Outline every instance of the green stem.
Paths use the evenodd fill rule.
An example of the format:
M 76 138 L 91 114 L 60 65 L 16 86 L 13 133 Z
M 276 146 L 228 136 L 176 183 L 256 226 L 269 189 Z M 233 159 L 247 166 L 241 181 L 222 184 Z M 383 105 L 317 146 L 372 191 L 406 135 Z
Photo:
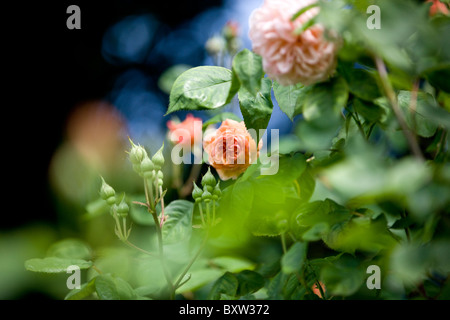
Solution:
M 202 222 L 203 227 L 207 226 L 206 225 L 203 212 L 202 206 L 202 202 L 200 202 L 202 201 L 198 202 L 199 209 Z
M 284 255 L 287 251 L 286 242 L 285 236 L 285 233 L 282 233 L 280 236 L 281 240 L 282 248 Z
M 147 204 L 148 202 L 149 208 L 153 211 L 155 211 L 155 203 L 153 194 L 153 190 L 152 183 L 149 184 L 147 179 L 144 178 L 144 186 L 146 198 Z
M 405 136 L 413 154 L 417 158 L 422 161 L 424 161 L 424 157 L 422 153 L 416 138 L 414 134 L 408 127 L 405 119 L 401 111 L 396 98 L 396 95 L 389 81 L 388 76 L 385 65 L 381 58 L 375 56 L 375 61 L 382 85 L 386 95 L 389 101 L 395 116 Z
M 174 299 L 175 289 L 170 276 L 167 266 L 164 254 L 162 234 L 161 225 L 156 212 L 155 207 L 156 205 L 154 201 L 153 194 L 153 188 L 152 183 L 148 184 L 146 179 L 144 179 L 145 183 L 145 188 L 146 198 L 148 202 L 150 200 L 148 209 L 152 216 L 153 217 L 157 234 L 159 255 L 164 275 L 170 291 L 170 299 Z M 163 202 L 162 207 L 163 209 Z
M 410 231 L 409 227 L 407 226 L 404 227 L 404 228 L 407 240 L 409 241 L 407 242 L 411 242 Z M 404 219 L 406 219 L 406 214 L 404 210 L 401 213 L 401 217 Z
M 359 117 L 357 113 L 355 112 L 350 112 L 351 115 L 357 125 L 358 128 L 362 135 L 364 139 L 367 139 L 365 132 L 359 119 Z
M 213 212 L 212 225 L 215 225 L 216 209 L 216 204 L 214 199 L 213 202 Z
M 162 186 L 159 186 L 160 197 L 161 205 L 161 212 L 160 225 L 161 229 L 163 225 L 165 220 L 164 205 L 164 199 L 163 195 Z
M 123 241 L 124 243 L 133 248 L 141 252 L 151 256 L 156 256 L 156 255 L 139 247 L 138 247 L 129 241 L 127 240 Z
M 178 278 L 174 285 L 175 291 L 180 285 L 180 283 L 191 267 L 202 251 L 206 244 L 208 237 L 208 230 L 199 248 L 196 253 L 192 258 L 188 264 Z
M 368 131 L 366 139 L 369 140 L 369 139 L 376 124 L 377 123 L 373 123 L 370 127 Z
M 209 227 L 211 225 L 210 214 L 210 202 L 208 202 L 206 203 L 207 217 L 207 223 Z
M 170 293 L 170 298 L 173 299 L 174 297 L 175 292 L 175 288 L 172 282 L 171 277 L 168 270 L 164 254 L 162 232 L 158 218 L 156 212 L 153 212 L 152 215 L 154 220 L 157 233 L 158 245 L 159 255 L 164 274 L 167 283 L 169 287 Z

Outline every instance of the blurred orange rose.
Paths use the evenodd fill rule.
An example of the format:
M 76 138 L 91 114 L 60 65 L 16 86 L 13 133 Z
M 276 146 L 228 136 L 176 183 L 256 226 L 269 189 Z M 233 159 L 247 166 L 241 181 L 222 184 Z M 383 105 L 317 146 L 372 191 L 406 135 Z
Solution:
M 239 122 L 227 118 L 215 132 L 206 137 L 203 144 L 205 152 L 208 154 L 208 160 L 218 173 L 221 180 L 235 179 L 247 169 L 251 164 L 255 162 L 259 155 L 259 151 L 262 145 L 262 140 L 257 147 L 255 141 L 247 130 L 243 121 Z
M 202 119 L 194 117 L 192 114 L 187 114 L 185 120 L 181 122 L 177 122 L 170 120 L 166 123 L 169 130 L 169 138 L 173 143 L 188 146 L 188 145 L 193 146 L 194 142 L 195 132 L 195 128 L 194 124 L 197 120 L 201 131 L 201 127 Z
M 318 283 L 314 283 L 313 287 L 312 285 L 312 290 L 314 294 L 316 294 L 319 298 L 323 299 L 321 292 L 317 284 Z M 320 280 L 319 283 L 322 288 L 322 291 L 325 292 L 325 286 Z
M 445 3 L 443 3 L 437 0 L 427 0 L 426 3 L 427 3 L 431 2 L 432 4 L 430 8 L 429 15 L 432 16 L 436 15 L 437 13 L 441 13 L 445 15 L 449 15 L 449 11 Z

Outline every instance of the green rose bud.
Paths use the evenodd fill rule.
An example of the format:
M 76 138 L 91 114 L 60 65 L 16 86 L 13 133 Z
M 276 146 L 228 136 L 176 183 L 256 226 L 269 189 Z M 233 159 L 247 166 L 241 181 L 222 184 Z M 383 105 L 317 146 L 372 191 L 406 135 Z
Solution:
M 193 182 L 193 186 L 192 196 L 195 201 L 196 202 L 202 201 L 201 200 L 203 192 L 203 190 L 199 187 L 197 186 L 195 182 Z
M 136 145 L 130 140 L 131 145 L 132 143 L 132 147 L 129 153 L 129 158 L 133 165 L 140 165 L 141 163 L 147 155 L 147 153 L 145 149 L 141 146 L 140 145 Z
M 140 164 L 140 168 L 143 173 L 151 171 L 153 171 L 154 167 L 154 165 L 150 158 L 149 159 L 148 155 L 145 155 L 144 159 L 142 160 Z
M 205 189 L 202 195 L 202 200 L 206 203 L 210 202 L 212 198 L 212 194 L 208 191 L 206 190 Z
M 162 147 L 153 155 L 152 159 L 153 165 L 154 163 L 155 170 L 159 170 L 164 164 L 165 159 L 164 161 L 163 153 L 164 143 L 163 143 Z
M 218 182 L 214 188 L 213 193 L 212 191 L 213 196 L 213 200 L 218 200 L 220 198 L 221 194 L 220 185 L 219 187 L 220 181 L 218 181 Z
M 122 218 L 126 218 L 129 212 L 129 207 L 127 203 L 125 201 L 125 195 L 122 199 L 122 200 L 118 206 L 117 207 L 117 211 L 118 215 L 122 217 Z
M 113 204 L 112 204 L 110 208 L 110 212 L 111 216 L 114 216 L 117 211 L 118 207 L 115 203 Z
M 107 184 L 103 178 L 104 177 L 101 177 L 102 181 L 102 185 L 100 191 L 100 195 L 102 199 L 106 200 L 109 205 L 112 205 L 114 202 L 115 204 L 115 191 L 111 186 Z
M 210 171 L 210 167 L 208 167 L 208 171 L 207 172 L 203 177 L 201 181 L 201 183 L 203 187 L 207 186 L 211 186 L 212 188 L 216 185 L 216 181 L 213 175 Z

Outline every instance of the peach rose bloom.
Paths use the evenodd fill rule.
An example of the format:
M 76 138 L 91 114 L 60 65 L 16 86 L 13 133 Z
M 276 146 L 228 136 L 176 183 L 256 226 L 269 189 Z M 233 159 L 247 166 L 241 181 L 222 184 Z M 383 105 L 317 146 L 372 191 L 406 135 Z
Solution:
M 249 19 L 250 28 L 249 34 L 254 52 L 262 56 L 264 70 L 270 78 L 277 81 L 282 85 L 291 85 L 299 83 L 308 85 L 325 80 L 335 71 L 336 62 L 337 43 L 325 40 L 325 28 L 319 24 L 315 24 L 298 35 L 294 31 L 300 28 L 318 13 L 320 9 L 316 7 L 309 9 L 292 22 L 291 17 L 302 8 L 315 3 L 317 0 L 265 0 L 263 6 L 253 11 Z
M 430 8 L 429 15 L 432 16 L 433 16 L 440 12 L 441 13 L 445 15 L 449 15 L 449 11 L 445 3 L 443 3 L 438 0 L 427 0 L 426 3 L 427 3 L 431 2 L 432 4 Z
M 216 131 L 206 136 L 203 145 L 205 151 L 208 155 L 208 161 L 216 170 L 222 180 L 235 179 L 241 174 L 253 163 L 255 163 L 259 155 L 259 151 L 262 146 L 262 140 L 257 147 L 255 141 L 247 130 L 243 121 L 239 122 L 230 119 L 226 119 Z
M 171 120 L 167 121 L 167 126 L 169 130 L 169 138 L 173 143 L 177 144 L 188 145 L 193 146 L 194 142 L 194 138 L 196 133 L 194 129 L 195 129 L 194 123 L 198 120 L 200 131 L 201 127 L 202 119 L 194 117 L 192 114 L 187 114 L 185 120 L 179 123 Z

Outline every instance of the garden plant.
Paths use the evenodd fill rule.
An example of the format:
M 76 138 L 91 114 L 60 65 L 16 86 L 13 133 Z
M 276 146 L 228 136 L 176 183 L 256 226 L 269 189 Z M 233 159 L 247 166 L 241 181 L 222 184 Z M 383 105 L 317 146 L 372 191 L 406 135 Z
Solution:
M 167 137 L 158 150 L 151 150 L 133 137 L 129 137 L 127 152 L 128 175 L 139 181 L 139 190 L 118 189 L 115 182 L 130 177 L 97 175 L 99 197 L 87 205 L 87 211 L 109 215 L 110 230 L 118 239 L 110 248 L 99 253 L 81 239 L 65 239 L 52 245 L 46 257 L 32 257 L 24 263 L 26 270 L 47 273 L 61 273 L 69 277 L 68 268 L 78 268 L 82 279 L 76 287 L 75 273 L 67 281 L 67 299 L 224 299 L 228 300 L 379 299 L 450 299 L 450 172 L 448 144 L 450 121 L 450 19 L 447 1 L 378 0 L 265 0 L 249 17 L 250 49 L 240 49 L 236 25 L 230 23 L 206 47 L 217 65 L 191 67 L 179 73 L 169 87 Z M 267 130 L 275 104 L 293 121 L 295 127 L 293 135 L 280 136 L 276 129 Z M 209 115 L 204 122 L 193 113 Z

